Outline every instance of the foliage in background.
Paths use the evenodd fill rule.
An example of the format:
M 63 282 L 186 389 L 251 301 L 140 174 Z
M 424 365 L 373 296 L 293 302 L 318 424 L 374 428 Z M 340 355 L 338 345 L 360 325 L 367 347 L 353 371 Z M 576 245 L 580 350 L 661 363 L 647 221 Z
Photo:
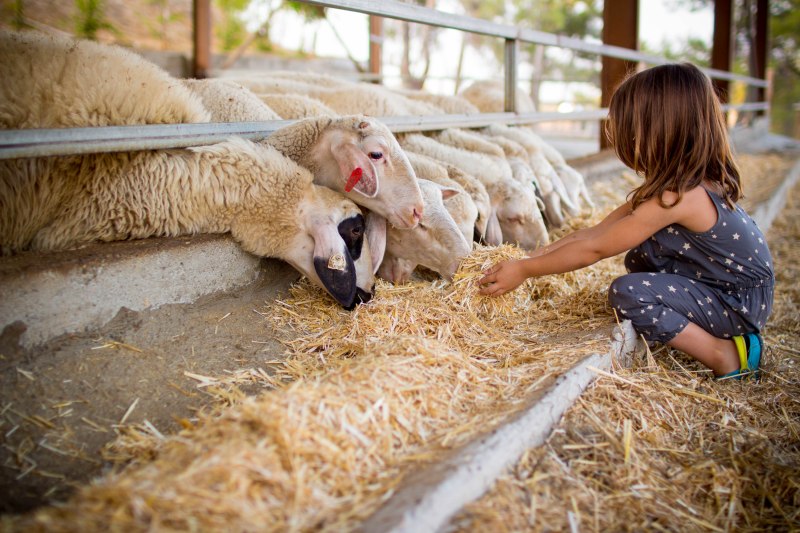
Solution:
M 774 132 L 791 136 L 800 136 L 800 131 L 796 131 L 799 111 L 794 109 L 800 102 L 800 0 L 770 0 L 769 5 L 768 37 L 769 61 L 768 66 L 771 71 L 772 94 L 771 99 L 771 128 Z M 734 32 L 732 70 L 737 73 L 755 76 L 755 60 L 753 48 L 756 0 L 733 0 L 734 14 Z M 757 98 L 752 87 L 745 90 L 733 83 L 731 90 L 731 102 L 752 101 Z M 713 8 L 714 0 L 671 0 L 672 5 L 695 9 Z
M 115 28 L 107 18 L 105 12 L 105 0 L 75 0 L 76 13 L 75 28 L 75 35 L 86 39 L 97 40 L 97 33 L 101 30 L 108 30 L 112 32 L 116 32 Z
M 771 52 L 770 65 L 773 70 L 772 117 L 772 131 L 800 138 L 800 0 L 772 0 L 770 24 Z
M 240 46 L 247 36 L 245 24 L 241 17 L 242 12 L 249 6 L 251 0 L 214 0 L 214 5 L 217 9 L 214 15 L 218 15 L 213 22 L 214 34 L 217 40 L 217 45 L 221 51 L 230 51 Z
M 184 22 L 185 18 L 182 13 L 171 9 L 170 0 L 147 0 L 147 4 L 157 9 L 159 13 L 153 18 L 145 16 L 140 16 L 139 19 L 143 25 L 147 28 L 151 36 L 161 41 L 161 49 L 164 50 L 170 49 L 171 43 L 170 35 L 172 25 Z

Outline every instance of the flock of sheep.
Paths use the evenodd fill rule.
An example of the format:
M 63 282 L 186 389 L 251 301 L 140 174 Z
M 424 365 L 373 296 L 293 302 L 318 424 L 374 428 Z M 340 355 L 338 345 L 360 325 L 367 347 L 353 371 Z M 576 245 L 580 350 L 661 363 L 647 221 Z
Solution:
M 531 249 L 548 242 L 548 227 L 558 227 L 589 199 L 582 176 L 566 164 L 562 156 L 528 128 L 495 125 L 477 130 L 448 129 L 431 134 L 411 133 L 395 135 L 374 117 L 500 111 L 503 103 L 489 86 L 477 84 L 457 97 L 388 89 L 378 85 L 350 82 L 323 75 L 293 72 L 273 72 L 240 79 L 178 80 L 134 53 L 121 48 L 27 32 L 2 32 L 0 44 L 0 128 L 11 129 L 298 119 L 258 143 L 236 137 L 213 145 L 191 148 L 0 160 L 0 248 L 5 255 L 25 250 L 51 251 L 76 247 L 90 242 L 229 231 L 246 252 L 286 260 L 348 309 L 373 297 L 375 274 L 396 283 L 407 280 L 418 264 L 449 278 L 477 240 L 494 246 L 506 241 Z

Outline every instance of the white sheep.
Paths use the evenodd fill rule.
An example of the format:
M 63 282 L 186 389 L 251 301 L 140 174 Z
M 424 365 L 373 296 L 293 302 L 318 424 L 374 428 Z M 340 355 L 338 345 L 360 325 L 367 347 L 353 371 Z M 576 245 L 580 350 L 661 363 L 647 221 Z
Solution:
M 478 80 L 463 89 L 459 92 L 459 96 L 465 99 L 479 109 L 482 113 L 497 113 L 505 111 L 505 86 L 503 81 L 493 80 Z M 536 111 L 535 105 L 528 93 L 518 86 L 515 92 L 516 100 L 516 110 L 521 113 L 526 112 L 532 112 Z
M 329 292 L 345 308 L 369 298 L 374 284 L 372 255 L 364 238 L 364 220 L 357 206 L 336 192 L 313 184 L 313 175 L 271 147 L 237 139 L 210 146 L 186 149 L 93 154 L 76 156 L 3 160 L 0 164 L 0 246 L 5 254 L 29 249 L 53 251 L 92 242 L 159 236 L 230 232 L 245 250 L 255 254 L 284 259 Z M 0 34 L 0 56 L 12 58 L 0 64 L 0 98 L 5 128 L 136 124 L 167 121 L 157 113 L 163 109 L 169 119 L 210 119 L 196 97 L 157 67 L 120 48 L 41 35 L 4 32 Z M 103 77 L 89 75 L 98 64 L 103 68 Z M 101 79 L 95 92 L 85 81 Z
M 434 94 L 419 90 L 397 89 L 393 89 L 396 93 L 411 99 L 425 102 L 434 106 L 439 109 L 444 113 L 451 114 L 474 114 L 481 113 L 479 109 L 466 99 L 458 96 Z
M 188 89 L 200 97 L 204 106 L 211 114 L 211 121 L 219 122 L 268 121 L 281 120 L 281 116 L 266 105 L 254 93 L 242 86 L 232 81 L 216 78 L 198 80 L 190 79 L 181 81 Z
M 450 172 L 460 172 L 455 167 L 443 165 L 429 157 L 407 151 L 406 153 L 418 179 L 425 179 L 445 187 L 456 190 L 459 194 L 451 195 L 444 199 L 445 206 L 467 241 L 472 242 L 476 233 L 479 214 L 478 205 L 462 185 L 450 177 Z M 484 192 L 488 213 L 488 195 Z
M 465 157 L 464 153 L 469 154 L 471 168 L 481 169 L 475 161 L 477 157 L 489 161 L 490 168 L 494 170 L 494 181 L 483 180 L 492 199 L 495 215 L 499 224 L 502 241 L 518 245 L 531 250 L 548 242 L 547 230 L 541 215 L 532 184 L 514 178 L 513 171 L 506 158 L 502 148 L 476 133 L 463 130 L 445 130 L 439 134 L 433 136 L 433 140 L 440 141 L 448 147 L 460 151 L 456 152 L 439 150 L 441 157 L 449 157 L 452 164 L 458 164 L 456 161 Z
M 446 207 L 443 201 L 460 194 L 457 189 L 443 186 L 425 179 L 418 179 L 420 188 L 425 199 L 425 212 L 417 227 L 411 231 L 392 228 L 387 231 L 385 254 L 377 275 L 396 283 L 403 283 L 418 264 L 436 272 L 446 279 L 452 279 L 462 259 L 470 253 L 472 247 Z
M 565 218 L 561 206 L 563 202 L 570 202 L 571 200 L 560 178 L 543 154 L 540 146 L 532 135 L 532 131 L 526 128 L 511 127 L 497 124 L 493 124 L 481 130 L 490 136 L 498 136 L 508 138 L 522 145 L 528 153 L 530 166 L 537 178 L 545 206 L 545 216 L 552 227 L 559 227 L 564 224 Z
M 0 69 L 8 75 L 0 76 L 0 128 L 56 128 L 65 127 L 208 122 L 210 117 L 201 100 L 185 88 L 182 83 L 133 52 L 88 41 L 73 41 L 31 31 L 25 32 L 0 31 Z
M 361 115 L 340 117 L 318 116 L 302 120 L 273 133 L 264 141 L 312 172 L 317 183 L 341 192 L 357 203 L 386 218 L 391 224 L 401 228 L 413 228 L 424 212 L 423 200 L 413 170 L 391 131 L 382 123 Z M 227 122 L 259 120 L 260 116 L 270 116 L 270 120 L 282 117 L 251 91 L 229 80 L 213 79 L 200 82 L 188 82 L 187 86 L 202 96 L 209 106 L 215 109 L 214 120 Z
M 331 168 L 339 165 L 334 174 L 341 173 L 342 157 L 352 152 L 357 159 L 359 150 L 365 150 L 378 168 L 378 172 L 367 171 L 367 176 L 362 178 L 365 182 L 373 175 L 384 174 L 379 177 L 379 190 L 391 191 L 390 186 L 397 185 L 397 180 L 385 174 L 386 170 L 395 167 L 402 171 L 404 154 L 400 151 L 388 130 L 379 123 L 372 125 L 363 117 L 354 122 L 351 116 L 322 119 L 309 119 L 297 124 L 286 138 L 293 141 L 286 153 L 298 162 L 311 169 L 317 177 L 316 181 L 341 190 L 341 181 L 330 180 Z M 390 255 L 390 261 L 403 259 L 414 265 L 421 264 L 447 278 L 451 278 L 461 258 L 469 253 L 470 245 L 460 234 L 459 229 L 443 205 L 443 200 L 457 194 L 457 190 L 421 180 L 417 183 L 422 194 L 423 206 L 419 211 L 422 216 L 416 227 L 403 229 L 391 225 L 386 232 L 386 253 Z M 386 211 L 377 209 L 378 204 L 370 204 L 373 200 L 362 195 L 355 196 L 354 200 L 381 213 Z M 268 138 L 266 142 L 282 148 L 287 147 L 280 141 L 285 130 Z M 222 102 L 213 102 L 214 107 L 224 107 L 227 96 L 220 91 L 215 92 Z M 274 107 L 281 108 L 281 99 L 289 95 L 276 95 L 271 101 Z M 228 121 L 234 119 L 223 112 L 217 118 Z M 326 140 L 331 134 L 338 137 L 334 141 Z M 298 146 L 298 140 L 301 136 L 305 144 Z M 250 118 L 245 114 L 237 119 L 246 120 Z M 404 191 L 399 191 L 391 198 L 396 198 Z M 369 221 L 376 211 L 369 211 Z M 394 200 L 392 204 L 402 204 L 400 200 Z M 307 106 L 308 102 L 301 101 L 297 103 Z M 364 136 L 353 136 L 353 131 Z M 351 166 L 347 166 L 345 172 L 350 172 Z M 353 185 L 357 191 L 359 183 Z
M 313 173 L 316 182 L 341 192 L 358 203 L 383 216 L 394 226 L 407 229 L 416 226 L 424 211 L 422 196 L 415 175 L 405 154 L 389 129 L 377 120 L 361 115 L 334 117 L 315 117 L 302 120 L 273 133 L 265 141 Z
M 323 116 L 334 117 L 340 115 L 320 101 L 303 95 L 281 94 L 273 94 L 265 93 L 257 96 L 283 119 L 292 120 L 297 120 L 306 118 Z

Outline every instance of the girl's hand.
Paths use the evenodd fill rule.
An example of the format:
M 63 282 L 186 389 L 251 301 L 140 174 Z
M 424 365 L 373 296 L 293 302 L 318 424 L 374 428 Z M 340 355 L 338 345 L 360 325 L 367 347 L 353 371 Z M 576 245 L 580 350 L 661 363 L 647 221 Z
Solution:
M 484 276 L 478 281 L 481 286 L 480 294 L 492 296 L 498 296 L 514 289 L 524 282 L 528 277 L 525 271 L 524 265 L 520 259 L 513 261 L 506 261 L 498 263 L 484 271 Z

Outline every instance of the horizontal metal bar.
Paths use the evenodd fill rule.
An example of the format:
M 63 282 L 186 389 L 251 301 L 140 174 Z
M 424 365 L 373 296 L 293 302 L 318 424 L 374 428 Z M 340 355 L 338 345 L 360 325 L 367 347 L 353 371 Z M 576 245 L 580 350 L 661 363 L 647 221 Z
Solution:
M 770 107 L 769 103 L 765 102 L 751 102 L 753 103 L 731 104 L 726 104 L 722 105 L 723 111 L 729 111 L 733 110 L 742 111 L 769 111 Z
M 255 141 L 263 139 L 273 132 L 294 122 L 290 120 L 279 121 L 124 126 L 80 128 L 5 130 L 0 130 L 0 159 L 55 156 L 108 152 L 179 148 L 217 143 L 233 137 L 241 137 Z M 564 113 L 559 112 L 497 113 L 463 114 L 391 117 L 376 117 L 395 133 L 439 130 L 449 128 L 477 128 L 495 124 L 520 125 L 556 121 L 575 121 L 604 120 L 608 114 L 608 108 Z M 728 104 L 723 106 L 723 110 L 756 111 L 769 110 L 769 103 L 757 102 L 736 105 Z
M 0 130 L 0 159 L 32 157 L 157 149 L 178 148 L 211 144 L 236 136 L 254 140 L 262 139 L 278 129 L 292 123 L 294 121 L 272 121 L 266 122 L 216 123 L 94 127 L 47 129 Z
M 371 0 L 300 0 L 305 3 L 326 7 L 330 7 L 395 19 L 470 32 L 490 36 L 564 48 L 650 64 L 660 64 L 671 63 L 675 61 L 663 57 L 646 54 L 622 47 L 589 42 L 581 39 L 569 37 L 503 24 L 496 23 L 462 15 L 442 12 L 431 8 L 389 0 L 378 2 Z M 743 82 L 756 87 L 768 87 L 768 82 L 762 79 L 736 74 L 716 69 L 700 68 L 711 78 Z

